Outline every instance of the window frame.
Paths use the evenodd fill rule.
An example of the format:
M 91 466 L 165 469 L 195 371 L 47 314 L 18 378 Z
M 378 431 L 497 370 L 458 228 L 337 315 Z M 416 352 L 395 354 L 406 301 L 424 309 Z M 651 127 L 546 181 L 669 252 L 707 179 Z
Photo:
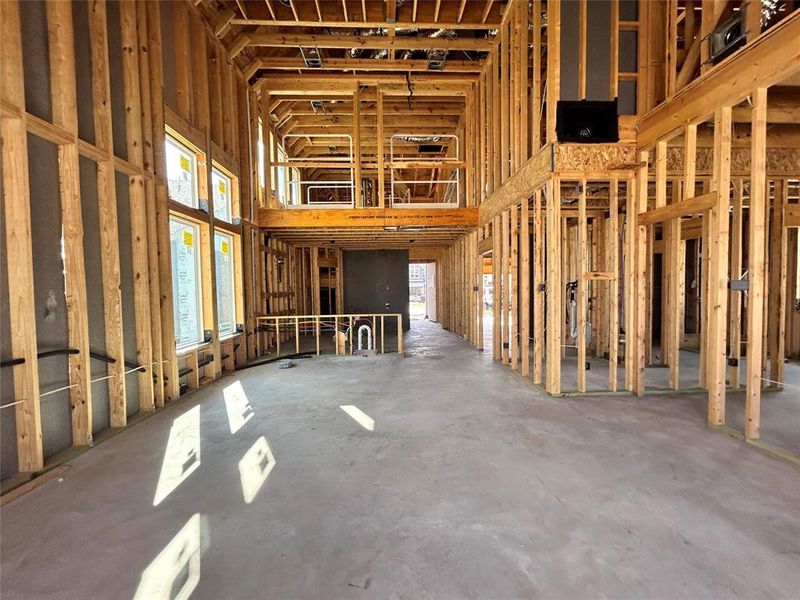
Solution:
M 221 229 L 214 230 L 214 246 L 213 246 L 215 265 L 216 317 L 216 326 L 219 338 L 222 340 L 236 335 L 238 322 L 237 299 L 238 288 L 237 283 L 237 259 L 236 252 L 237 244 L 236 235 Z M 221 313 L 220 308 L 221 304 L 219 299 L 221 284 L 220 272 L 217 261 L 217 238 L 225 238 L 229 246 L 230 266 L 229 275 L 229 279 L 231 303 L 231 328 L 223 330 L 221 323 Z
M 203 224 L 180 214 L 171 211 L 169 215 L 170 233 L 170 251 L 173 303 L 173 320 L 175 335 L 175 350 L 179 352 L 201 345 L 205 342 L 205 325 L 206 309 L 204 301 L 203 264 L 203 247 L 202 243 L 203 235 Z M 178 326 L 177 311 L 178 304 L 176 291 L 178 283 L 175 274 L 175 254 L 172 250 L 172 225 L 174 221 L 183 226 L 192 228 L 195 237 L 192 245 L 194 249 L 195 287 L 194 293 L 196 302 L 198 337 L 190 341 L 181 342 L 177 333 L 181 330 Z
M 177 203 L 192 209 L 199 209 L 200 205 L 200 159 L 198 150 L 189 144 L 173 131 L 168 128 L 165 132 L 165 160 L 167 191 L 170 199 Z M 191 167 L 189 171 L 192 180 L 191 185 L 192 204 L 188 204 L 174 197 L 170 188 L 169 169 L 169 161 L 167 156 L 170 146 L 174 147 L 177 152 L 187 155 Z

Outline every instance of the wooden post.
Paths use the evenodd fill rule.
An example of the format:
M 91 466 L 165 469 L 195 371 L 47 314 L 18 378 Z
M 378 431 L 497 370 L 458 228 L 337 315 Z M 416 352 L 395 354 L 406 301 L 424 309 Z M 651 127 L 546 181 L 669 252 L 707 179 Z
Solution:
M 618 181 L 616 175 L 611 178 L 610 187 L 608 231 L 608 249 L 610 261 L 607 265 L 608 270 L 613 274 L 611 279 L 608 297 L 609 325 L 608 341 L 609 351 L 609 370 L 608 389 L 613 392 L 617 391 L 618 368 L 619 324 L 619 282 L 620 278 L 619 259 L 619 232 Z
M 556 110 L 557 102 L 560 97 L 560 48 L 561 44 L 560 37 L 560 2 L 547 2 L 547 64 L 546 95 L 546 143 L 553 143 L 557 141 L 556 130 Z
M 647 206 L 648 175 L 646 166 L 637 169 L 635 188 L 631 198 L 633 205 L 633 210 L 629 212 L 629 216 L 632 220 L 631 228 L 633 232 L 631 264 L 634 270 L 633 289 L 633 329 L 626 333 L 626 342 L 631 345 L 630 364 L 632 371 L 632 391 L 639 396 L 644 394 L 645 387 L 646 313 L 646 299 L 645 286 L 647 279 L 646 263 L 647 237 L 647 227 L 638 225 L 636 217 L 640 212 L 646 212 Z M 640 152 L 640 162 L 647 165 L 648 157 L 648 152 Z
M 511 238 L 509 274 L 510 280 L 509 290 L 510 294 L 509 302 L 510 306 L 510 349 L 509 353 L 510 365 L 513 370 L 517 370 L 518 366 L 519 350 L 520 341 L 519 338 L 519 281 L 518 277 L 519 253 L 519 209 L 515 204 L 510 211 L 510 234 Z
M 509 273 L 510 261 L 510 210 L 507 210 L 502 213 L 501 240 L 502 251 L 501 276 L 503 293 L 501 298 L 502 306 L 502 363 L 506 365 L 510 364 L 510 326 L 509 319 L 511 312 L 510 308 L 512 296 Z
M 316 354 L 320 356 L 320 317 L 316 315 L 315 321 Z
M 299 318 L 295 315 L 295 352 L 298 353 L 300 352 L 300 337 L 299 322 Z
M 578 204 L 578 242 L 577 253 L 578 267 L 576 275 L 578 284 L 577 295 L 577 335 L 576 339 L 577 349 L 577 378 L 578 391 L 582 393 L 586 391 L 586 339 L 587 317 L 587 288 L 588 282 L 585 277 L 588 267 L 588 246 L 587 239 L 588 227 L 586 211 L 586 180 L 582 180 Z
M 501 360 L 502 356 L 502 337 L 501 333 L 502 315 L 502 274 L 501 266 L 503 261 L 502 248 L 502 235 L 501 231 L 502 227 L 502 218 L 499 214 L 494 217 L 492 230 L 493 232 L 493 256 L 492 254 L 493 268 L 493 360 Z
M 378 205 L 381 209 L 385 207 L 385 166 L 384 129 L 384 97 L 380 85 L 377 88 L 377 105 L 376 109 L 377 115 L 377 156 L 378 184 L 377 195 Z M 339 293 L 337 289 L 337 298 Z
M 311 289 L 311 301 L 312 313 L 318 316 L 321 312 L 320 283 L 319 266 L 319 248 L 313 245 L 310 249 Z
M 381 335 L 381 354 L 385 354 L 385 326 L 384 317 L 382 314 L 380 317 L 381 329 L 380 327 Z
M 534 247 L 533 286 L 534 301 L 533 308 L 533 369 L 532 378 L 534 383 L 541 384 L 542 380 L 543 350 L 545 335 L 545 321 L 544 308 L 545 292 L 541 289 L 545 282 L 544 230 L 543 209 L 541 202 L 542 193 L 540 189 L 534 192 L 533 211 Z
M 520 337 L 519 342 L 521 366 L 521 375 L 528 377 L 530 372 L 529 355 L 530 331 L 530 236 L 529 225 L 530 221 L 529 208 L 529 199 L 525 198 L 522 203 L 520 242 L 520 301 L 519 305 L 520 319 Z
M 710 425 L 722 425 L 725 421 L 727 299 L 730 189 L 730 177 L 732 110 L 729 105 L 716 109 L 714 123 L 714 165 L 712 183 L 712 190 L 718 194 L 718 203 L 710 210 L 709 229 L 710 252 L 709 261 L 708 312 L 707 357 L 708 421 Z
M 404 353 L 403 325 L 402 320 L 402 315 L 398 314 L 397 317 L 397 328 L 398 334 L 397 332 L 398 339 L 397 343 L 398 347 L 398 354 L 403 355 Z
M 787 191 L 785 179 L 775 179 L 774 184 L 774 196 L 770 226 L 769 259 L 769 303 L 767 328 L 770 385 L 776 386 L 781 390 L 784 377 L 784 368 L 787 278 L 788 255 L 787 248 L 787 231 L 784 224 Z
M 356 88 L 353 94 L 353 139 L 355 170 L 354 168 L 355 190 L 354 207 L 362 207 L 364 204 L 361 197 L 362 193 L 361 180 L 362 168 L 361 161 L 362 151 L 361 153 L 360 118 L 360 90 L 357 83 Z
M 546 390 L 552 394 L 560 394 L 561 384 L 561 329 L 563 318 L 563 301 L 561 278 L 561 217 L 560 180 L 555 176 L 547 185 L 545 192 L 546 198 L 546 206 L 547 264 L 547 327 L 546 350 Z

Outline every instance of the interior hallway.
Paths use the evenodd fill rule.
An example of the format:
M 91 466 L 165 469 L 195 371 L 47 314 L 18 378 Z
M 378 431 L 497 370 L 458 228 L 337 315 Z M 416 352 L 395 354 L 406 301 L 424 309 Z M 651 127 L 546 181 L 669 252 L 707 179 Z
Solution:
M 738 441 L 709 431 L 682 397 L 553 399 L 432 322 L 418 321 L 407 336 L 405 360 L 395 356 L 306 359 L 287 371 L 270 364 L 223 378 L 76 459 L 62 481 L 54 480 L 2 509 L 2 598 L 133 598 L 142 574 L 160 553 L 165 562 L 148 571 L 170 596 L 194 587 L 193 598 L 588 598 L 788 598 L 800 596 L 800 480 L 795 465 L 771 458 Z M 154 506 L 164 455 L 173 422 L 199 410 L 200 454 L 182 465 L 184 480 Z M 239 380 L 253 410 L 226 410 L 223 390 Z M 262 435 L 274 456 L 274 469 L 247 469 L 248 449 L 263 449 Z M 369 432 L 339 407 L 353 404 L 375 421 Z M 140 589 L 141 597 L 157 597 L 152 588 Z M 177 545 L 167 545 L 182 530 Z

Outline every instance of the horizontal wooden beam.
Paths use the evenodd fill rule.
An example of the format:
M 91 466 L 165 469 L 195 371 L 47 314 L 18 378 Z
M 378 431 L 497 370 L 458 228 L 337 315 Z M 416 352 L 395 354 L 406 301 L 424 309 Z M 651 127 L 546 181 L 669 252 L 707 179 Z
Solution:
M 273 47 L 278 48 L 297 47 L 309 47 L 339 49 L 351 49 L 355 48 L 370 49 L 419 50 L 466 50 L 489 51 L 493 45 L 491 39 L 469 38 L 385 36 L 343 36 L 304 34 L 294 35 L 266 33 L 242 33 L 232 42 L 229 51 L 233 59 L 246 47 Z
M 355 71 L 429 72 L 427 60 L 398 59 L 350 58 L 323 58 L 321 68 L 306 66 L 305 62 L 302 57 L 258 57 L 246 66 L 243 71 L 248 80 L 260 69 L 282 70 L 300 70 L 319 71 L 332 70 Z M 443 72 L 450 73 L 456 72 L 469 73 L 481 73 L 484 64 L 480 61 L 446 60 Z
M 641 117 L 638 122 L 637 146 L 641 149 L 651 148 L 658 140 L 671 138 L 689 124 L 696 124 L 709 117 L 717 106 L 738 104 L 757 87 L 767 87 L 779 83 L 800 68 L 800 12 L 795 11 L 751 43 L 745 46 L 676 93 L 674 97 Z
M 296 27 L 310 28 L 311 27 L 349 29 L 376 29 L 387 28 L 388 23 L 384 21 L 368 21 L 354 20 L 348 21 L 316 20 L 283 20 L 261 19 L 247 19 L 235 18 L 230 21 L 231 25 L 249 26 Z M 426 22 L 403 21 L 392 23 L 394 28 L 410 28 L 435 30 L 440 29 L 465 30 L 490 30 L 499 28 L 500 22 L 489 22 L 485 23 L 479 22 L 435 21 Z M 323 0 L 327 3 L 331 0 Z
M 637 214 L 637 221 L 639 226 L 647 226 L 686 216 L 699 214 L 715 206 L 718 200 L 718 192 L 712 192 L 698 196 L 641 213 Z
M 475 227 L 478 223 L 478 209 L 474 207 L 449 209 L 389 209 L 259 209 L 259 226 L 266 229 L 319 228 L 374 228 L 397 227 Z

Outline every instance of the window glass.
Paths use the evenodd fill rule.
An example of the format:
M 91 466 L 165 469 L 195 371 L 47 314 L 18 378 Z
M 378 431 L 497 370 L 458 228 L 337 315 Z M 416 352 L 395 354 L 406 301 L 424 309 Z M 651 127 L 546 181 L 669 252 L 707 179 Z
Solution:
M 170 136 L 166 136 L 166 161 L 167 181 L 169 193 L 172 200 L 194 208 L 198 208 L 197 173 L 197 162 L 196 155 L 188 148 Z
M 171 216 L 170 226 L 174 321 L 176 346 L 179 349 L 204 342 L 202 322 L 201 280 L 200 269 L 200 235 L 199 226 L 191 222 Z
M 215 167 L 212 170 L 213 205 L 215 218 L 217 218 L 230 223 L 232 219 L 231 202 L 231 178 L 226 175 Z
M 287 177 L 287 167 L 277 167 L 277 193 L 278 201 L 286 205 L 287 190 L 288 186 Z M 278 146 L 278 162 L 287 162 L 286 154 L 282 147 Z
M 261 118 L 258 118 L 258 125 L 257 154 L 258 161 L 257 170 L 259 187 L 263 189 L 266 185 L 265 168 L 265 149 L 263 139 L 263 124 Z
M 219 336 L 235 334 L 236 326 L 234 269 L 233 252 L 233 239 L 231 235 L 215 232 L 216 293 L 217 297 L 217 316 Z

